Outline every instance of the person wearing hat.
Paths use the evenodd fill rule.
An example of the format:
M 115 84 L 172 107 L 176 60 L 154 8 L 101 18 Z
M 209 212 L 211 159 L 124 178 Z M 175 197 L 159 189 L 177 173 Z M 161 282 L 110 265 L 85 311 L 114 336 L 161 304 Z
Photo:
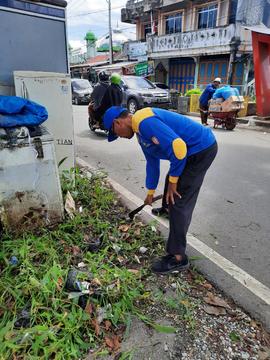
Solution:
M 207 85 L 205 89 L 201 95 L 199 101 L 200 105 L 201 123 L 204 125 L 208 125 L 207 121 L 208 117 L 208 112 L 209 104 L 208 106 L 209 101 L 212 97 L 214 93 L 221 83 L 221 78 L 218 77 L 214 79 L 212 83 Z
M 206 172 L 215 158 L 217 151 L 217 144 L 214 135 L 210 129 L 201 125 L 187 117 L 167 110 L 148 107 L 137 111 L 133 116 L 124 108 L 115 106 L 108 109 L 103 117 L 104 127 L 109 131 L 108 138 L 109 143 L 120 137 L 130 139 L 136 134 L 139 143 L 146 159 L 146 186 L 148 192 L 144 203 L 151 206 L 153 197 L 158 184 L 160 172 L 160 160 L 164 159 L 170 161 L 170 168 L 165 182 L 164 201 L 169 210 L 170 231 L 166 247 L 167 254 L 152 264 L 152 270 L 156 273 L 164 274 L 187 269 L 190 265 L 186 253 L 186 236 L 198 195 Z

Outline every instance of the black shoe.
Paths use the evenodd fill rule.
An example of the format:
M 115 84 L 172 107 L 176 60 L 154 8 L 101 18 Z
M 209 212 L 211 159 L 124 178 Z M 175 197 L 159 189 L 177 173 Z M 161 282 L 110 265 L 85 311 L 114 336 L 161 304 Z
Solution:
M 156 216 L 163 216 L 168 217 L 168 209 L 163 207 L 159 207 L 161 208 L 156 208 L 152 209 L 152 214 Z
M 189 268 L 189 263 L 188 258 L 186 255 L 181 261 L 177 261 L 174 255 L 173 255 L 167 254 L 169 255 L 164 256 L 155 262 L 152 266 L 152 271 L 159 274 L 166 274 L 175 272 L 179 272 L 185 270 Z

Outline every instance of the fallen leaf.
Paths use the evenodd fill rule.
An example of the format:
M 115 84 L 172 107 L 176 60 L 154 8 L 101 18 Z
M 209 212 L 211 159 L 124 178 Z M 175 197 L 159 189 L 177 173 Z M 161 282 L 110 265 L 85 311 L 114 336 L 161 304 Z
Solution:
M 258 360 L 270 360 L 270 348 L 264 348 L 263 350 L 258 352 Z
M 138 274 L 139 272 L 139 270 L 133 269 L 127 269 L 128 271 L 134 274 Z
M 118 228 L 119 231 L 126 232 L 129 230 L 130 226 L 131 225 L 123 224 L 125 225 L 120 225 Z
M 105 323 L 105 330 L 108 331 L 111 327 L 111 322 L 108 320 L 106 320 Z
M 72 246 L 72 252 L 74 256 L 76 256 L 81 253 L 81 249 L 77 246 Z
M 93 313 L 93 305 L 91 303 L 87 303 L 86 307 L 85 308 L 85 312 L 90 315 Z
M 208 290 L 212 289 L 213 287 L 210 283 L 206 282 L 202 284 L 203 287 Z
M 256 328 L 259 326 L 257 324 L 256 321 L 253 320 L 250 322 L 250 326 Z
M 102 285 L 99 279 L 98 278 L 95 278 L 91 281 L 91 285 L 100 286 Z
M 217 307 L 208 305 L 205 305 L 203 308 L 203 309 L 207 314 L 212 315 L 218 316 L 222 315 L 226 315 L 226 311 L 225 309 L 221 307 Z
M 190 304 L 188 300 L 181 300 L 180 303 L 186 307 L 188 307 Z
M 105 336 L 105 341 L 106 345 L 110 348 L 111 351 L 118 351 L 120 348 L 120 339 L 118 335 L 113 335 L 113 337 L 112 338 L 106 337 Z
M 76 212 L 76 210 L 75 202 L 72 196 L 68 190 L 66 197 L 65 205 L 65 209 L 71 219 L 75 218 L 74 217 L 74 213 Z
M 210 293 L 209 292 L 207 297 L 204 297 L 204 301 L 208 304 L 220 307 L 226 308 L 230 308 L 228 304 L 222 299 Z
M 100 327 L 98 322 L 97 319 L 93 319 L 92 321 L 92 325 L 94 326 L 96 336 L 99 336 L 100 332 Z
M 109 346 L 110 350 L 113 350 L 114 344 L 114 343 L 112 339 L 108 337 L 105 337 L 105 342 L 108 348 Z
M 137 228 L 134 232 L 135 237 L 136 236 L 140 236 L 141 232 L 140 228 Z
M 63 283 L 63 282 L 62 278 L 58 278 L 57 283 L 56 281 L 56 286 L 58 291 L 61 291 Z

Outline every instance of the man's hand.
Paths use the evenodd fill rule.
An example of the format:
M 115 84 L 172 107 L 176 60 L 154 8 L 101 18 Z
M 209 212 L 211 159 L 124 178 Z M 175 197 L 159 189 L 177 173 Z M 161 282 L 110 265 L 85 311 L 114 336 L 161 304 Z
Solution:
M 177 191 L 177 183 L 173 183 L 169 182 L 168 187 L 167 193 L 166 196 L 166 202 L 169 206 L 170 203 L 174 205 L 175 203 L 174 197 L 175 195 L 181 198 L 181 196 Z
M 148 194 L 144 201 L 144 204 L 147 205 L 152 205 L 153 199 L 153 195 L 150 195 Z

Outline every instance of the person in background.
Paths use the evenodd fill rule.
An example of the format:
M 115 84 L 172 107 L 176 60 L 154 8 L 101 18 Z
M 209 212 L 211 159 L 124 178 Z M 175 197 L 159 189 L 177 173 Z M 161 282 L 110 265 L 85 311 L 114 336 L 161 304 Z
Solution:
M 96 84 L 91 95 L 91 102 L 92 110 L 94 114 L 95 118 L 100 119 L 104 113 L 106 111 L 102 112 L 101 106 L 102 100 L 110 84 L 109 81 L 109 76 L 105 71 L 101 71 L 98 75 L 99 82 Z
M 220 86 L 221 82 L 221 78 L 218 77 L 214 79 L 214 80 L 212 83 L 207 85 L 205 89 L 201 95 L 199 100 L 200 106 L 201 121 L 202 125 L 208 125 L 207 121 L 208 117 L 208 112 L 209 104 L 208 106 L 209 101 L 212 97 L 217 88 Z
M 170 168 L 166 180 L 164 195 L 169 212 L 170 229 L 166 249 L 167 254 L 152 264 L 152 272 L 163 274 L 185 270 L 190 266 L 186 252 L 186 237 L 198 195 L 206 173 L 217 153 L 217 145 L 215 137 L 211 129 L 207 128 L 187 117 L 170 111 L 154 108 L 144 108 L 131 115 L 125 108 L 118 106 L 113 106 L 106 111 L 103 118 L 104 127 L 109 131 L 108 141 L 113 141 L 119 137 L 130 139 L 136 134 L 139 143 L 146 159 L 146 185 L 148 192 L 144 204 L 152 205 L 154 193 L 159 181 L 160 169 L 160 160 L 169 160 Z M 123 147 L 123 158 L 126 151 Z
M 122 103 L 123 98 L 123 94 L 120 84 L 121 86 L 121 76 L 117 73 L 112 73 L 110 77 L 110 84 L 107 89 L 105 93 L 101 102 L 100 108 L 103 116 L 105 112 L 105 111 L 112 106 L 120 106 Z

